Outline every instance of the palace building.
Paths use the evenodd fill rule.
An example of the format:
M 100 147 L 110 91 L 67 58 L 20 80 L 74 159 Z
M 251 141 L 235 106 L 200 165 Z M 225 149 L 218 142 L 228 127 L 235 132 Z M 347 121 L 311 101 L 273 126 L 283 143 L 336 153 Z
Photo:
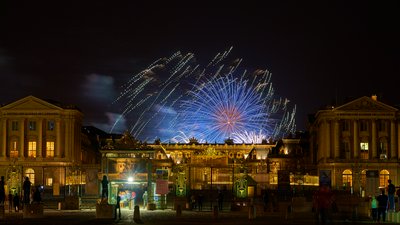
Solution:
M 244 199 L 261 196 L 264 190 L 269 189 L 290 191 L 290 187 L 313 187 L 318 185 L 317 169 L 312 163 L 308 149 L 308 144 L 304 145 L 304 138 L 292 137 L 276 141 L 265 141 L 261 144 L 236 144 L 229 138 L 223 143 L 200 143 L 194 138 L 190 139 L 190 143 L 161 143 L 158 139 L 153 143 L 144 143 L 131 136 L 129 132 L 121 134 L 109 134 L 94 127 L 82 126 L 84 115 L 77 107 L 63 104 L 50 100 L 45 100 L 32 96 L 28 96 L 0 107 L 0 175 L 5 177 L 6 193 L 22 193 L 22 184 L 25 177 L 29 178 L 34 187 L 41 186 L 43 199 L 48 202 L 54 200 L 64 202 L 67 208 L 73 209 L 81 207 L 85 202 L 92 204 L 101 197 L 101 180 L 104 175 L 109 179 L 109 188 L 108 203 L 115 203 L 117 194 L 122 197 L 121 205 L 132 208 L 136 204 L 142 204 L 145 191 L 148 198 L 149 207 L 163 208 L 180 198 L 184 199 L 195 193 L 203 193 L 210 197 L 220 191 L 224 192 L 226 199 Z
M 98 195 L 98 181 L 97 176 L 99 169 L 99 158 L 96 154 L 86 133 L 82 131 L 83 114 L 76 106 L 65 105 L 49 100 L 43 100 L 33 96 L 29 96 L 0 107 L 0 174 L 5 177 L 6 193 L 17 193 L 21 195 L 22 184 L 26 176 L 30 179 L 33 188 L 40 187 L 43 192 L 43 199 L 69 196 Z
M 313 162 L 317 165 L 321 182 L 329 182 L 333 188 L 340 189 L 346 189 L 358 194 L 367 196 L 379 193 L 378 187 L 384 188 L 388 185 L 387 180 L 392 179 L 395 185 L 399 185 L 400 179 L 398 178 L 400 150 L 400 113 L 398 109 L 383 103 L 378 100 L 376 96 L 370 97 L 363 97 L 356 99 L 338 107 L 331 107 L 318 111 L 310 125 L 310 151 Z
M 165 208 L 167 203 L 171 203 L 181 196 L 184 200 L 188 196 L 201 193 L 209 198 L 222 190 L 227 199 L 245 199 L 262 196 L 262 190 L 287 188 L 290 193 L 290 186 L 309 187 L 318 185 L 318 179 L 314 168 L 309 161 L 303 159 L 305 150 L 301 147 L 299 138 L 282 139 L 279 143 L 247 144 L 235 144 L 229 139 L 222 143 L 198 143 L 196 139 L 192 138 L 189 143 L 162 143 L 158 141 L 150 144 L 142 143 L 131 136 L 129 132 L 125 132 L 123 135 L 113 136 L 107 139 L 101 149 L 102 156 L 101 171 L 101 178 L 104 174 L 111 182 L 110 201 L 115 203 L 117 194 L 122 196 L 122 205 L 132 207 L 132 204 L 139 204 L 143 202 L 142 195 L 147 191 L 149 202 L 156 208 Z

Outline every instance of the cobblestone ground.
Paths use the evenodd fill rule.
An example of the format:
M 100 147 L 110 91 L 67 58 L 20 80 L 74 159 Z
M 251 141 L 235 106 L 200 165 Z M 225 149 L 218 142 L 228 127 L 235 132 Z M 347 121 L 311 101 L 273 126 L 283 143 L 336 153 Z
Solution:
M 47 209 L 44 213 L 44 218 L 28 219 L 22 217 L 22 212 L 16 213 L 10 213 L 6 212 L 4 219 L 0 220 L 0 224 L 29 224 L 46 225 L 50 224 L 59 225 L 76 225 L 80 224 L 85 225 L 97 225 L 114 224 L 118 225 L 133 224 L 160 225 L 206 224 L 211 225 L 216 224 L 221 225 L 225 225 L 266 224 L 317 224 L 312 214 L 296 215 L 295 217 L 277 213 L 259 213 L 255 218 L 249 219 L 249 214 L 246 212 L 219 212 L 217 217 L 210 211 L 203 212 L 191 211 L 183 211 L 180 217 L 177 216 L 176 211 L 168 209 L 166 210 L 156 210 L 152 211 L 144 210 L 140 211 L 140 221 L 133 221 L 133 210 L 122 210 L 122 218 L 117 220 L 109 219 L 96 219 L 95 210 L 64 210 L 60 211 Z M 369 220 L 357 221 L 335 220 L 328 224 L 358 224 L 373 223 Z M 386 222 L 385 224 L 391 224 Z

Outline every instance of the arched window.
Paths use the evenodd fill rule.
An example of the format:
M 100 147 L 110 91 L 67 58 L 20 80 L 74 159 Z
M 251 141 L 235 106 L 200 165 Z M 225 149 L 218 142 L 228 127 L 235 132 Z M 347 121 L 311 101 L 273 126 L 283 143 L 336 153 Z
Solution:
M 387 183 L 390 178 L 389 175 L 389 171 L 385 170 L 381 170 L 380 172 L 379 179 L 379 186 L 381 187 L 385 187 Z
M 347 169 L 343 171 L 342 175 L 342 179 L 343 185 L 345 185 L 347 187 L 351 187 L 352 185 L 352 171 L 348 169 Z
M 32 186 L 35 182 L 35 173 L 33 169 L 31 168 L 29 168 L 25 170 L 25 177 L 28 177 L 30 182 L 32 183 Z

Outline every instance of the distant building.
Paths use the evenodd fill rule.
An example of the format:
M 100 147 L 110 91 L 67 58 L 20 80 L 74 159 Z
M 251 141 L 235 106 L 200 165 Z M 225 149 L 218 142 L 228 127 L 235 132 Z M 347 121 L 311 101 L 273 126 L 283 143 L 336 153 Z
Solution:
M 379 192 L 378 187 L 382 188 L 387 186 L 387 180 L 392 179 L 396 185 L 400 184 L 399 174 L 400 140 L 400 113 L 398 109 L 383 103 L 378 100 L 376 96 L 370 97 L 363 97 L 356 99 L 338 107 L 330 107 L 317 112 L 310 125 L 310 153 L 313 161 L 318 167 L 320 178 L 320 182 L 324 180 L 331 183 L 332 188 L 350 190 L 357 194 L 366 194 L 370 195 Z M 329 177 L 328 179 L 322 178 L 321 180 L 321 175 Z

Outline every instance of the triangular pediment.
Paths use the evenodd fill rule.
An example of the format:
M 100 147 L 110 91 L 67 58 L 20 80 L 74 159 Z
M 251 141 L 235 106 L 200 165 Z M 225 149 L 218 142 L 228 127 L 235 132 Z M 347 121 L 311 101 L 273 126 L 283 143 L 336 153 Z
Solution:
M 63 110 L 60 107 L 43 100 L 33 96 L 28 96 L 26 97 L 6 105 L 1 108 L 3 110 L 35 110 L 39 111 L 44 110 Z
M 369 97 L 364 96 L 364 97 L 359 98 L 352 101 L 336 108 L 335 107 L 334 111 L 390 111 L 395 112 L 393 111 L 398 111 L 398 109 L 373 99 Z

